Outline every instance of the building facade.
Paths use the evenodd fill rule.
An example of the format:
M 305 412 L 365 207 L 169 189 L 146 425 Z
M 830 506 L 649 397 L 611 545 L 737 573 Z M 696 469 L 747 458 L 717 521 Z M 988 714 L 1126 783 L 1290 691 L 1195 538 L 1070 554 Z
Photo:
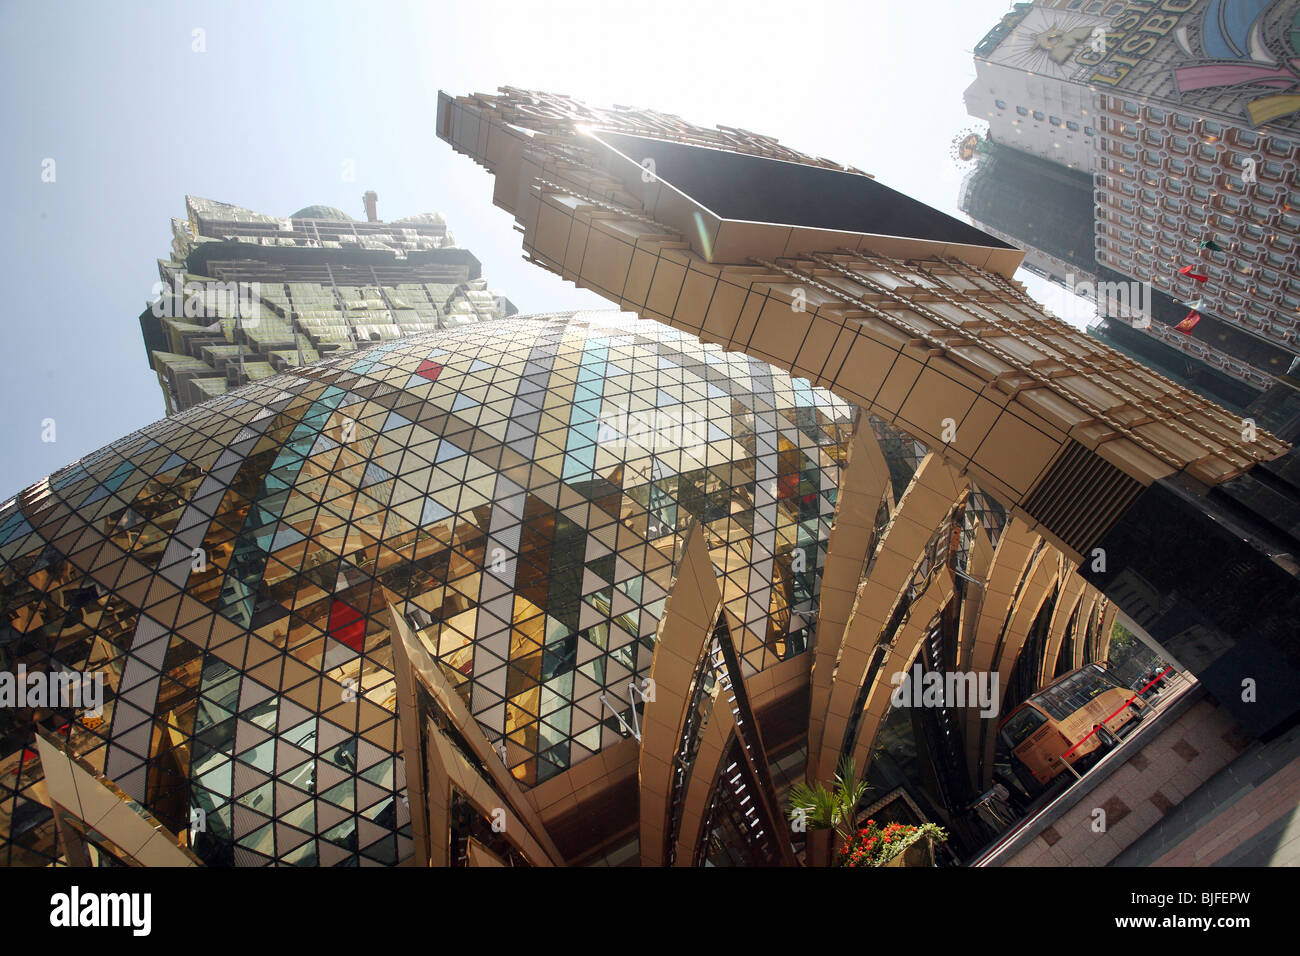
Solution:
M 1234 408 L 1251 407 L 1272 389 L 1292 390 L 1300 302 L 1296 263 L 1299 219 L 1292 194 L 1297 160 L 1294 23 L 1300 11 L 1294 0 L 1173 0 L 1107 3 L 1018 3 L 976 46 L 977 79 L 965 93 L 969 113 L 989 122 L 989 145 L 963 191 L 963 210 L 988 226 L 1030 251 L 1025 266 L 1062 286 L 1140 283 L 1157 307 L 1137 316 L 1100 305 L 1095 332 L 1114 346 L 1157 367 L 1178 381 Z M 1047 218 L 1024 208 L 1022 180 L 999 175 L 996 153 L 1009 150 L 1054 163 L 1062 171 L 1087 170 L 1092 188 L 1095 270 L 1077 256 L 1061 256 L 1062 235 L 1081 222 L 1055 224 L 1045 237 L 1025 223 Z M 1038 177 L 1063 202 L 1081 191 Z M 1070 133 L 1083 129 L 1083 156 Z M 1285 397 L 1272 396 L 1271 405 L 1287 404 Z

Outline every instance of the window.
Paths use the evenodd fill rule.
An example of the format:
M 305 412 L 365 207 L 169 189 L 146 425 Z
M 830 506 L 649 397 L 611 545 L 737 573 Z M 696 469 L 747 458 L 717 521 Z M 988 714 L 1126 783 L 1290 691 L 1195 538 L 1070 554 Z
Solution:
M 1291 147 L 1288 141 L 1275 137 L 1268 139 L 1264 148 L 1272 155 L 1279 156 L 1284 158 L 1290 154 Z
M 1002 732 L 1009 747 L 1013 749 L 1027 738 L 1037 729 L 1046 723 L 1046 717 L 1032 706 L 1025 706 L 1010 717 L 1004 726 Z
M 996 108 L 1000 110 L 1006 110 L 1006 105 L 1005 101 L 998 99 L 994 101 Z
M 1018 116 L 1025 117 L 1029 116 L 1028 111 L 1025 107 L 1021 106 L 1016 106 L 1016 112 Z
M 1222 135 L 1222 125 L 1216 122 L 1206 120 L 1202 122 L 1202 131 L 1208 136 L 1218 137 Z
M 1152 107 L 1148 107 L 1146 110 L 1146 114 L 1149 121 L 1159 123 L 1163 123 L 1166 118 L 1166 113 L 1162 110 Z
M 1083 670 L 1036 694 L 1033 701 L 1059 720 L 1064 719 L 1080 709 L 1097 696 L 1110 689 L 1111 685 L 1103 679 L 1098 680 L 1098 674 L 1091 669 Z

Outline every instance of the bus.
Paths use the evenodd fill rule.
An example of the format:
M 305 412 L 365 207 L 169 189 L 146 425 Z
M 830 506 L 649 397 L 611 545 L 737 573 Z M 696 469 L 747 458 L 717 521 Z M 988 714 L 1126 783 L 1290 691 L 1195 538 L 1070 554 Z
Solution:
M 1104 662 L 1087 664 L 1058 678 L 1026 699 L 999 726 L 998 739 L 1009 753 L 1012 770 L 1031 793 L 1045 786 L 1070 767 L 1082 762 L 1085 766 L 1116 745 L 1134 730 L 1148 705 L 1131 690 L 1124 687 L 1110 674 Z

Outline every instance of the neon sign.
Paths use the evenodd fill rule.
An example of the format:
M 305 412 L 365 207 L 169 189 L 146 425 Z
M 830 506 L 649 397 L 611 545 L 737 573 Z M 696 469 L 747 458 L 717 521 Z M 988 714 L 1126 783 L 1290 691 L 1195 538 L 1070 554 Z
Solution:
M 1081 65 L 1098 67 L 1091 77 L 1092 82 L 1115 86 L 1176 26 L 1183 15 L 1197 6 L 1199 0 L 1133 0 L 1118 17 L 1114 19 L 1105 35 L 1105 42 L 1081 49 L 1075 58 Z M 1099 72 L 1104 65 L 1113 65 L 1113 72 Z

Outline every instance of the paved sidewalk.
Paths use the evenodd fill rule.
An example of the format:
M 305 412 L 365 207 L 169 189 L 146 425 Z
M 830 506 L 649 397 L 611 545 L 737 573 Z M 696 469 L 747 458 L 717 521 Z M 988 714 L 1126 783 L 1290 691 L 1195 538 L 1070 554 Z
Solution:
M 1111 862 L 1111 866 L 1300 866 L 1300 728 L 1294 728 L 1268 744 L 1253 743 L 1238 758 L 1199 787 Z

